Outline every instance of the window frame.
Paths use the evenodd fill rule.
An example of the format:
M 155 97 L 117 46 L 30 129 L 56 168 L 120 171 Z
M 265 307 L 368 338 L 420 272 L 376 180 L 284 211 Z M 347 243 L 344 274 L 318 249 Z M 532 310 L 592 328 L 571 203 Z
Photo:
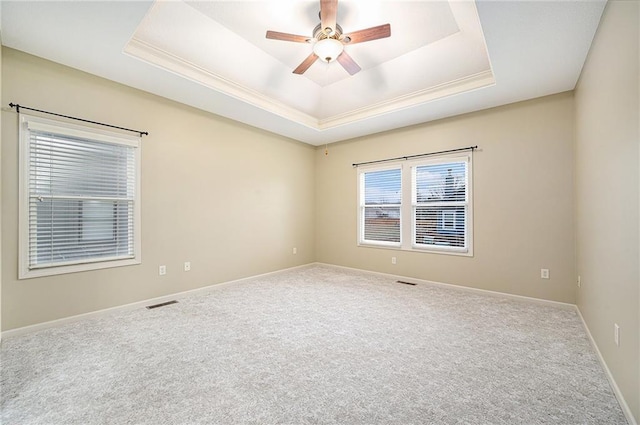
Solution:
M 357 176 L 358 181 L 357 204 L 358 211 L 357 220 L 357 246 L 368 247 L 459 256 L 473 257 L 473 159 L 472 152 L 458 153 L 460 152 L 402 161 L 391 164 L 372 164 L 358 167 Z M 439 164 L 453 163 L 455 162 L 466 162 L 466 197 L 464 204 L 466 211 L 464 226 L 466 247 L 452 247 L 420 244 L 416 243 L 416 221 L 415 210 L 417 202 L 414 190 L 416 185 L 415 178 L 415 171 L 418 167 Z M 400 237 L 400 243 L 396 244 L 370 241 L 364 240 L 364 218 L 362 214 L 362 205 L 364 194 L 364 173 L 394 169 L 401 169 Z M 459 227 L 459 215 L 458 211 L 453 211 L 454 228 Z
M 459 153 L 442 155 L 434 157 L 420 159 L 411 161 L 408 164 L 411 177 L 411 250 L 418 251 L 446 254 L 468 256 L 473 256 L 473 218 L 472 195 L 473 191 L 472 164 L 472 152 L 461 154 Z M 464 201 L 448 201 L 438 202 L 439 206 L 466 209 L 464 228 L 465 229 L 464 238 L 466 245 L 465 247 L 456 247 L 418 244 L 416 234 L 416 218 L 415 211 L 418 205 L 417 199 L 417 195 L 414 191 L 416 185 L 415 180 L 416 168 L 424 166 L 448 164 L 466 162 L 466 180 L 465 184 L 466 188 Z M 447 211 L 442 209 L 442 213 L 449 212 L 453 212 L 453 229 L 444 229 L 437 225 L 437 227 L 444 231 L 454 231 L 458 226 L 458 216 L 459 212 L 456 210 Z
M 20 114 L 19 131 L 19 203 L 18 226 L 19 232 L 18 279 L 25 279 L 94 270 L 141 264 L 141 214 L 140 201 L 141 149 L 141 137 L 132 136 L 82 125 L 77 125 L 62 121 L 48 119 L 32 115 Z M 133 257 L 127 258 L 100 257 L 88 258 L 46 266 L 30 268 L 29 223 L 30 179 L 30 163 L 31 157 L 30 140 L 32 131 L 46 131 L 66 136 L 71 136 L 98 142 L 129 146 L 134 148 L 135 174 L 133 205 Z M 79 215 L 79 232 L 83 229 L 82 221 Z

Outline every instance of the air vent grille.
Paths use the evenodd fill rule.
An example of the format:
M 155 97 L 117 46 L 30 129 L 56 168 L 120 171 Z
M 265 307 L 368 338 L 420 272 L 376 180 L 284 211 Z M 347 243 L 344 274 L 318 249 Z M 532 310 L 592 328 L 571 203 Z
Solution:
M 179 302 L 175 300 L 171 300 L 166 302 L 148 306 L 145 307 L 148 309 L 154 309 L 156 308 L 165 306 L 178 303 Z

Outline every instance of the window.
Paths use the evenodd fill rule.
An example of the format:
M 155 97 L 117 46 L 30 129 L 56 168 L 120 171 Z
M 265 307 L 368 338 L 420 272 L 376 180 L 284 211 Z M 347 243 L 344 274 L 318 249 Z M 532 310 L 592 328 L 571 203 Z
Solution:
M 466 252 L 468 248 L 466 227 L 468 206 L 468 176 L 467 167 L 469 162 L 465 160 L 430 161 L 412 166 L 412 199 L 413 245 L 417 248 L 435 249 Z
M 472 243 L 471 172 L 471 154 L 460 155 L 458 154 L 405 162 L 395 168 L 370 166 L 359 169 L 359 244 L 404 249 L 467 255 L 472 255 Z
M 25 115 L 21 115 L 20 212 L 20 279 L 140 263 L 140 224 L 139 185 L 140 137 L 132 137 Z

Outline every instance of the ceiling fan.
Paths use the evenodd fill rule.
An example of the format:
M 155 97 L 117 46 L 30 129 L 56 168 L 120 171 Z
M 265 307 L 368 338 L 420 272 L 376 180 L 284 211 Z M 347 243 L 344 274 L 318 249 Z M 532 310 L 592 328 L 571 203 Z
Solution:
M 388 37 L 391 35 L 390 24 L 381 25 L 345 34 L 342 29 L 337 23 L 337 6 L 338 0 L 320 0 L 320 23 L 314 28 L 312 37 L 272 31 L 267 31 L 266 38 L 277 40 L 313 44 L 313 51 L 292 73 L 297 74 L 302 74 L 319 58 L 327 63 L 337 60 L 350 75 L 354 75 L 362 69 L 344 50 L 344 46 Z

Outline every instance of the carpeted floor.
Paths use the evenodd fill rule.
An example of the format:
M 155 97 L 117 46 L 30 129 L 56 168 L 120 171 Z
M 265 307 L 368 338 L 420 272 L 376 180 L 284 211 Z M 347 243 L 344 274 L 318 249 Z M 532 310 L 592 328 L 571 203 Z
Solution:
M 179 303 L 151 310 L 143 308 L 6 339 L 1 347 L 2 424 L 396 424 L 627 424 L 575 311 L 424 284 L 409 287 L 385 276 L 316 265 L 216 288 L 210 292 L 178 298 Z

